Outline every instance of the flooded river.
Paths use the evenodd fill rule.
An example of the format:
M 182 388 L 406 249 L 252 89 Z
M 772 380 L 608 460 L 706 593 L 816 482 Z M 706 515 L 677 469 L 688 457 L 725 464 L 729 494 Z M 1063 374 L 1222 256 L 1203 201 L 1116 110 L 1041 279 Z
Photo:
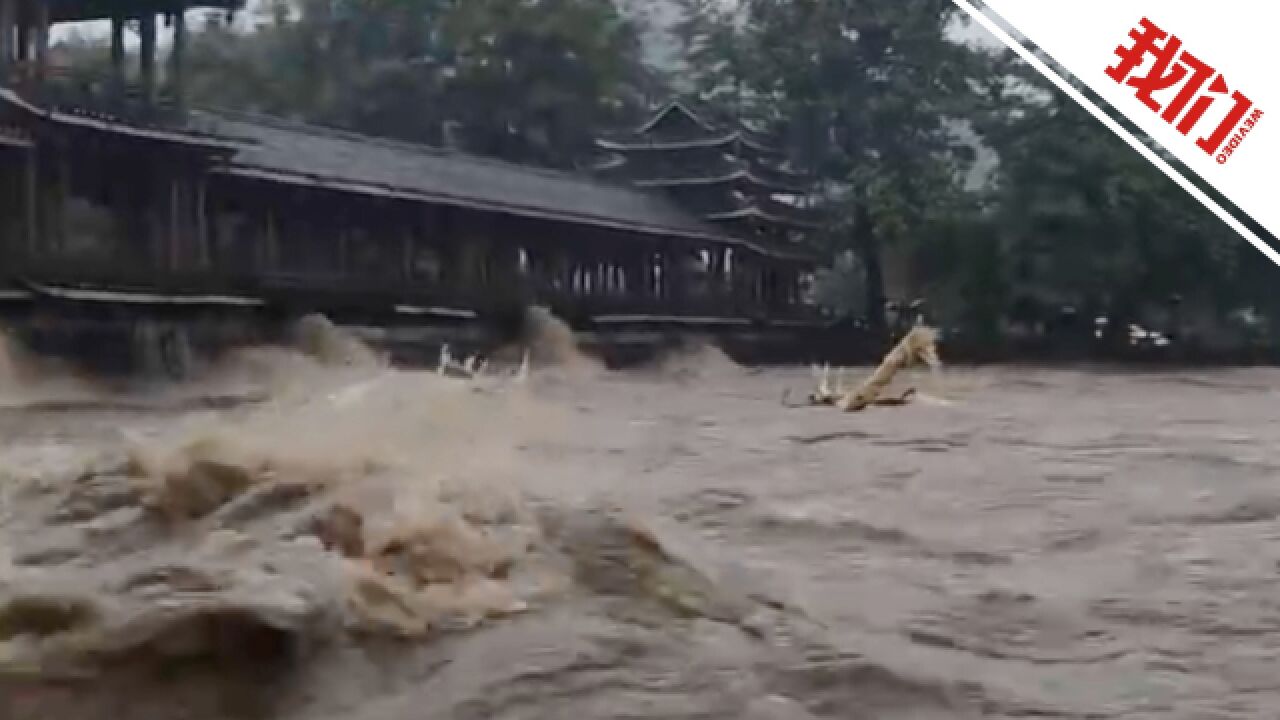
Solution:
M 956 718 L 1264 718 L 1280 708 L 1280 372 L 1264 370 L 1140 374 L 1099 370 L 946 369 L 940 379 L 914 378 L 930 392 L 916 403 L 853 414 L 781 407 L 780 396 L 810 390 L 809 370 L 748 371 L 709 354 L 627 373 L 534 371 L 526 384 L 499 374 L 476 383 L 378 368 L 327 370 L 294 358 L 261 358 L 200 387 L 108 394 L 76 384 L 11 383 L 0 403 L 0 718 L 151 720 L 246 718 L 397 720 L 424 718 L 854 718 L 901 720 Z

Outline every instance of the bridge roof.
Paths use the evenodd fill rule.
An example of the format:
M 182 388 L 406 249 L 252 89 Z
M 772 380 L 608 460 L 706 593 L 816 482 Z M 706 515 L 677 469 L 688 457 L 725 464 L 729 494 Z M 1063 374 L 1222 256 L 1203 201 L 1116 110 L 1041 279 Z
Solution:
M 805 251 L 737 236 L 716 225 L 683 210 L 662 195 L 602 181 L 590 176 L 512 164 L 445 149 L 393 141 L 263 116 L 208 110 L 191 111 L 183 124 L 148 126 L 109 117 L 63 111 L 28 102 L 12 90 L 0 87 L 0 104 L 60 125 L 138 139 L 193 147 L 215 161 L 218 173 L 282 183 L 436 204 L 650 235 L 737 246 L 780 259 L 809 259 Z
M 228 174 L 409 199 L 423 200 L 527 217 L 571 222 L 637 232 L 740 245 L 773 255 L 768 249 L 736 237 L 682 210 L 662 196 L 602 182 L 590 177 L 491 160 L 455 151 L 386 140 L 272 118 L 204 110 L 193 113 L 195 128 L 242 143 L 224 171 Z

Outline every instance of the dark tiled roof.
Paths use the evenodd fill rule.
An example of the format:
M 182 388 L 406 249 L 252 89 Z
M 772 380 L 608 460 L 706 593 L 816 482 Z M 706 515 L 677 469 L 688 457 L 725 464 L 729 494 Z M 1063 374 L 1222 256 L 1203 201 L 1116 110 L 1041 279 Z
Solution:
M 721 231 L 681 210 L 665 198 L 581 176 L 484 159 L 458 152 L 384 140 L 270 118 L 208 111 L 193 112 L 193 125 L 201 130 L 243 142 L 241 149 L 232 156 L 228 172 L 411 198 L 416 198 L 514 214 L 662 234 L 736 242 Z
M 7 88 L 0 88 L 0 102 L 60 123 L 167 142 L 198 145 L 214 156 L 226 158 L 220 172 L 368 194 L 445 204 L 577 224 L 740 245 L 770 255 L 793 257 L 804 253 L 735 236 L 687 212 L 662 195 L 607 183 L 591 177 L 494 161 L 454 151 L 396 142 L 262 116 L 205 110 L 190 113 L 184 126 L 151 127 L 92 115 L 44 109 L 27 102 Z

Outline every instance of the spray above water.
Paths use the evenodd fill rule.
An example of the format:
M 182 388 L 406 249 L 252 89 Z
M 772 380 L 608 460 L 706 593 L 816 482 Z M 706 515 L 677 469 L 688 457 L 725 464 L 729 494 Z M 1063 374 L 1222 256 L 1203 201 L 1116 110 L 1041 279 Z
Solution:
M 529 351 L 532 365 L 546 367 L 555 367 L 570 373 L 592 373 L 601 371 L 603 367 L 596 359 L 589 356 L 581 350 L 570 326 L 563 320 L 555 316 L 548 308 L 532 307 L 525 312 L 522 342 Z
M 696 381 L 714 378 L 731 378 L 743 376 L 744 368 L 736 362 L 710 338 L 695 337 L 683 340 L 677 347 L 662 354 L 652 366 L 660 378 L 682 381 Z
M 0 393 L 9 392 L 21 382 L 20 371 L 20 361 L 17 355 L 17 350 L 8 333 L 0 327 Z
M 71 368 L 49 358 L 39 357 L 28 351 L 14 335 L 0 327 L 0 407 L 13 407 L 17 408 L 38 406 L 67 407 L 100 400 L 106 393 L 104 388 L 74 372 Z
M 481 392 L 431 373 L 409 373 L 386 369 L 353 382 L 349 374 L 315 375 L 308 393 L 285 393 L 233 416 L 207 415 L 129 438 L 118 462 L 96 465 L 68 482 L 62 505 L 76 508 L 71 518 L 96 526 L 95 545 L 104 548 L 128 541 L 139 551 L 130 557 L 96 556 L 94 546 L 76 551 L 93 559 L 91 570 L 79 565 L 36 573 L 0 567 L 0 678 L 21 667 L 81 667 L 111 655 L 138 660 L 200 626 L 234 621 L 243 632 L 272 631 L 294 636 L 345 631 L 422 638 L 524 610 L 545 587 L 531 573 L 541 534 L 521 490 L 517 448 L 555 424 L 524 396 Z M 46 627 L 57 609 L 83 607 L 74 618 Z M 183 652 L 205 655 L 214 651 L 198 640 Z
M 303 316 L 294 326 L 292 336 L 295 347 L 306 355 L 327 366 L 375 368 L 384 366 L 387 362 L 351 333 L 336 326 L 327 317 L 317 314 Z

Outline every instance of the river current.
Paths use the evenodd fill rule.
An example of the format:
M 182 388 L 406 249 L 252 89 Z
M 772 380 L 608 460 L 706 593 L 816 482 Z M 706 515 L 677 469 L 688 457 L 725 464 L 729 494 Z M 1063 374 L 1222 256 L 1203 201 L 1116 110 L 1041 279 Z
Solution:
M 782 405 L 813 386 L 809 369 L 746 370 L 707 350 L 628 372 L 537 367 L 523 383 L 502 368 L 475 382 L 373 366 L 330 368 L 282 351 L 262 351 L 189 386 L 109 389 L 54 373 L 10 375 L 0 392 L 0 718 L 151 720 L 246 718 L 401 720 L 424 718 L 693 718 L 939 720 L 943 718 L 1265 718 L 1280 708 L 1280 414 L 1280 372 L 1265 369 L 1174 372 L 948 368 L 938 377 L 910 375 L 923 392 L 915 403 L 852 414 Z

